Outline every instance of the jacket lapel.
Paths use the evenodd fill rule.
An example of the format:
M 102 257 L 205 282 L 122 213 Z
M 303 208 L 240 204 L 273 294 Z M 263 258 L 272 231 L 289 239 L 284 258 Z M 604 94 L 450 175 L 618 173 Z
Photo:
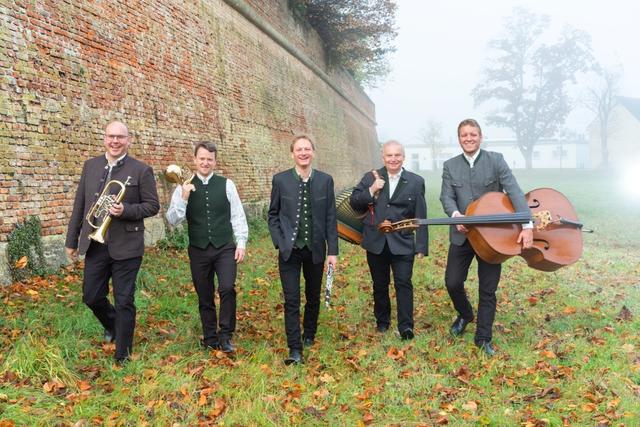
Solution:
M 386 204 L 386 203 L 389 199 L 389 189 L 390 189 L 387 171 L 385 167 L 384 167 L 380 169 L 379 168 L 378 173 L 380 176 L 385 182 L 385 184 L 381 191 L 380 191 L 378 199 Z
M 406 186 L 407 182 L 405 170 L 403 169 L 400 176 L 399 181 L 393 194 L 390 200 L 393 200 L 397 198 L 399 194 L 403 191 Z

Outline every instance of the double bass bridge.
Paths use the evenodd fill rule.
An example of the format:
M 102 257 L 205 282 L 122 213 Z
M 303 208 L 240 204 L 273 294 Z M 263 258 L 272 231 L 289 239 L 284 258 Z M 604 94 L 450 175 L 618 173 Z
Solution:
M 544 230 L 549 224 L 553 222 L 553 219 L 550 211 L 546 210 L 542 210 L 531 214 L 535 222 L 535 226 L 536 230 Z

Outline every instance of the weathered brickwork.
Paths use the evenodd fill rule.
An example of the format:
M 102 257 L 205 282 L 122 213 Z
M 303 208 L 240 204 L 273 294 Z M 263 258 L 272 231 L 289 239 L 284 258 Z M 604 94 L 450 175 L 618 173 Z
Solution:
M 206 138 L 219 143 L 219 170 L 234 179 L 245 202 L 260 202 L 269 197 L 271 175 L 290 164 L 288 145 L 293 133 L 308 132 L 317 140 L 316 166 L 334 175 L 338 189 L 351 184 L 377 159 L 374 105 L 348 75 L 327 69 L 318 35 L 296 22 L 289 12 L 286 0 L 246 0 L 256 13 L 327 74 L 346 96 L 341 95 L 301 62 L 222 0 L 183 1 L 161 0 L 107 0 L 98 2 L 83 0 L 0 0 L 0 243 L 19 221 L 29 215 L 39 215 L 45 235 L 63 235 L 83 160 L 102 152 L 103 127 L 114 118 L 126 122 L 134 138 L 130 153 L 153 166 L 158 176 L 169 163 L 190 164 L 192 143 Z M 159 187 L 163 205 L 167 205 L 169 188 L 159 178 Z

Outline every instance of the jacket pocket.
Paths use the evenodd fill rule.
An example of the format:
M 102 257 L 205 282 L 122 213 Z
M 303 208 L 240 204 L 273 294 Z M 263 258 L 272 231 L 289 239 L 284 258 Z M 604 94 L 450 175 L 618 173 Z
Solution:
M 124 227 L 127 232 L 143 232 L 145 228 L 144 229 L 144 224 L 129 223 L 124 225 L 126 226 Z

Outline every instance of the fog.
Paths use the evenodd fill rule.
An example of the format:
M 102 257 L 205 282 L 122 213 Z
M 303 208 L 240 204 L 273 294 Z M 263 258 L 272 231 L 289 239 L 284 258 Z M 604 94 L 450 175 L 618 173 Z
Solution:
M 367 92 L 376 105 L 379 140 L 393 138 L 405 143 L 418 143 L 420 131 L 429 119 L 442 123 L 442 138 L 447 141 L 455 141 L 457 123 L 464 118 L 471 117 L 478 119 L 483 126 L 485 138 L 513 137 L 508 129 L 489 127 L 484 119 L 490 107 L 486 105 L 474 106 L 471 91 L 481 79 L 488 52 L 488 42 L 504 32 L 504 18 L 512 14 L 514 6 L 522 6 L 535 13 L 541 13 L 551 16 L 552 31 L 558 31 L 565 23 L 590 34 L 595 59 L 606 66 L 623 66 L 619 95 L 640 98 L 640 57 L 637 44 L 640 39 L 640 26 L 637 22 L 640 11 L 640 3 L 626 0 L 612 0 L 605 2 L 597 0 L 544 0 L 528 1 L 494 0 L 483 2 L 470 1 L 430 2 L 415 0 L 398 0 L 396 52 L 390 56 L 391 72 L 386 80 Z M 566 129 L 585 134 L 585 128 L 594 118 L 594 114 L 584 108 L 576 108 L 567 119 Z M 586 88 L 586 77 L 581 79 L 582 84 L 572 88 L 571 92 L 577 95 Z

